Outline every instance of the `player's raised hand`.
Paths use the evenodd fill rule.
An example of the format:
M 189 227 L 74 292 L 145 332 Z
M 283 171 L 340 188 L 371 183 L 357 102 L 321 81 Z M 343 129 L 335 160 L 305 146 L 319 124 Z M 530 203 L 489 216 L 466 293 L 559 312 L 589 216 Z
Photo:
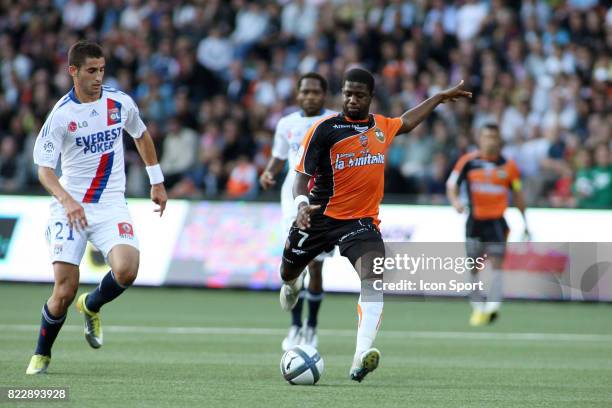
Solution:
M 85 213 L 84 208 L 77 201 L 70 197 L 69 197 L 62 203 L 66 213 L 69 227 L 73 229 L 78 231 L 80 229 L 84 230 L 88 224 Z
M 270 171 L 266 170 L 261 174 L 261 175 L 259 179 L 260 184 L 263 189 L 267 190 L 276 184 L 276 182 L 274 178 L 274 176 Z
M 154 212 L 159 212 L 161 217 L 165 209 L 166 205 L 168 199 L 166 191 L 163 183 L 162 183 L 152 185 L 151 190 L 151 199 L 154 203 L 159 205 L 159 208 L 155 209 Z
M 470 98 L 472 97 L 472 93 L 464 89 L 464 80 L 461 80 L 460 83 L 453 87 L 440 92 L 441 98 L 442 96 L 441 103 L 451 102 L 455 102 L 458 98 L 465 97 Z
M 305 229 L 310 227 L 310 215 L 322 207 L 319 205 L 305 205 L 300 206 L 296 219 L 296 224 L 299 229 Z

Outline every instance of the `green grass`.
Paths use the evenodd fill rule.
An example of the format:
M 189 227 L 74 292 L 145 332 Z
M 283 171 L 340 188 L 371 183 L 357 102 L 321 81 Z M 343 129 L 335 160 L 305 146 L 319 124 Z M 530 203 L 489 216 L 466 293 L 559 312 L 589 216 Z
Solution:
M 99 350 L 90 349 L 81 333 L 82 317 L 72 309 L 53 349 L 53 359 L 47 375 L 30 377 L 23 374 L 34 348 L 42 304 L 50 292 L 50 286 L 0 283 L 0 386 L 21 387 L 70 387 L 70 403 L 53 403 L 48 406 L 101 407 L 129 406 L 150 407 L 204 406 L 241 407 L 277 406 L 348 407 L 612 407 L 612 305 L 513 302 L 504 304 L 500 321 L 490 328 L 472 329 L 467 326 L 469 307 L 465 301 L 438 301 L 386 302 L 383 326 L 376 343 L 383 353 L 382 365 L 360 385 L 347 379 L 354 349 L 356 316 L 354 296 L 328 294 L 323 303 L 320 318 L 320 349 L 326 369 L 319 384 L 313 387 L 289 386 L 279 374 L 280 344 L 288 323 L 288 316 L 280 311 L 276 293 L 261 293 L 203 290 L 133 288 L 103 310 L 104 347 Z M 167 333 L 170 327 L 215 328 L 255 328 L 272 330 L 255 333 L 227 334 L 228 329 L 210 333 Z M 36 403 L 0 403 L 4 406 L 44 406 Z M 538 333 L 529 338 L 515 333 Z M 137 332 L 132 326 L 147 328 Z

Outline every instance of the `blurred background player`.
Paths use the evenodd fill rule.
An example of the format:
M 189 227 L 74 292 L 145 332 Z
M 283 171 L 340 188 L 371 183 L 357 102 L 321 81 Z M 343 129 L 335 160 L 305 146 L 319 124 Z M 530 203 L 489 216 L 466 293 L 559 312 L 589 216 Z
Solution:
M 346 72 L 342 82 L 343 112 L 320 120 L 309 130 L 300 149 L 296 178 L 293 189 L 295 206 L 298 210 L 296 222 L 291 228 L 284 250 L 280 273 L 284 283 L 280 291 L 280 303 L 284 310 L 291 310 L 298 301 L 306 265 L 322 251 L 328 251 L 338 244 L 342 256 L 347 257 L 359 275 L 362 283 L 362 292 L 358 302 L 358 324 L 356 349 L 349 376 L 360 383 L 367 374 L 377 368 L 380 358 L 380 351 L 372 347 L 382 318 L 383 302 L 382 293 L 372 294 L 373 283 L 382 276 L 373 274 L 373 257 L 384 256 L 384 246 L 378 224 L 379 205 L 383 197 L 385 164 L 387 149 L 397 134 L 409 132 L 426 118 L 439 104 L 462 97 L 471 97 L 471 93 L 463 91 L 463 81 L 455 87 L 438 93 L 399 117 L 391 118 L 369 113 L 374 91 L 374 76 L 364 69 L 355 68 Z M 308 183 L 314 176 L 314 186 L 309 192 Z
M 522 214 L 525 227 L 525 236 L 529 236 L 525 214 L 526 206 L 522 192 L 520 175 L 517 165 L 511 160 L 506 160 L 501 154 L 502 141 L 497 124 L 486 124 L 481 128 L 478 142 L 479 150 L 463 155 L 457 162 L 447 182 L 447 197 L 458 213 L 463 213 L 465 209 L 459 197 L 459 187 L 465 180 L 469 202 L 469 213 L 466 225 L 466 242 L 467 256 L 475 258 L 487 254 L 487 263 L 492 269 L 492 278 L 486 299 L 480 290 L 471 291 L 470 298 L 473 311 L 470 320 L 470 325 L 477 326 L 489 324 L 497 318 L 503 295 L 502 266 L 509 229 L 503 215 L 508 205 L 508 197 L 510 190 L 513 195 L 513 202 Z M 478 269 L 474 267 L 470 274 L 471 282 L 479 282 Z
M 297 100 L 300 110 L 290 114 L 280 119 L 277 125 L 273 143 L 272 156 L 260 177 L 260 183 L 263 189 L 267 190 L 276 184 L 276 179 L 288 160 L 289 169 L 282 186 L 281 193 L 281 205 L 283 216 L 283 235 L 287 236 L 290 228 L 294 221 L 297 213 L 294 203 L 292 190 L 295 178 L 295 170 L 298 160 L 298 151 L 307 132 L 314 123 L 324 117 L 336 113 L 324 108 L 327 91 L 327 81 L 319 74 L 311 72 L 301 76 L 297 83 Z M 310 279 L 307 291 L 301 291 L 297 304 L 291 311 L 292 318 L 289 333 L 282 343 L 283 350 L 287 350 L 298 344 L 306 344 L 316 348 L 318 344 L 316 331 L 318 314 L 323 295 L 322 278 L 323 253 L 309 263 L 308 268 Z M 302 322 L 303 300 L 305 296 L 308 302 L 308 318 L 305 326 Z
M 91 348 L 99 348 L 104 343 L 100 319 L 100 308 L 120 295 L 137 277 L 139 262 L 138 242 L 124 196 L 125 186 L 124 157 L 122 136 L 124 129 L 133 137 L 139 153 L 146 165 L 151 184 L 151 200 L 160 206 L 155 211 L 163 214 L 167 200 L 163 176 L 152 140 L 139 116 L 139 110 L 131 98 L 123 92 L 102 85 L 106 62 L 99 44 L 80 40 L 70 48 L 68 56 L 69 70 L 75 87 L 54 106 L 37 138 L 34 149 L 34 160 L 37 165 L 40 182 L 53 197 L 47 235 L 55 282 L 52 295 L 44 305 L 36 350 L 25 374 L 37 374 L 46 372 L 51 356 L 51 348 L 66 318 L 67 309 L 75 297 L 79 283 L 79 267 L 88 241 L 100 249 L 111 268 L 94 291 L 80 295 L 76 308 L 85 315 L 85 337 Z M 61 154 L 61 180 L 54 172 Z

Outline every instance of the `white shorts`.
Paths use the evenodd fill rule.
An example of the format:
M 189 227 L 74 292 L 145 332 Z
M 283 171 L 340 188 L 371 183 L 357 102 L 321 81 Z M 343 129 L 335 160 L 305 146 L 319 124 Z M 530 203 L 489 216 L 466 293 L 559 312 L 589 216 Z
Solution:
M 109 253 L 114 246 L 121 244 L 126 244 L 138 249 L 138 240 L 134 232 L 132 220 L 125 201 L 113 203 L 81 203 L 84 209 L 88 224 L 85 230 L 74 230 L 69 228 L 66 214 L 64 209 L 55 199 L 50 207 L 50 216 L 47 227 L 46 235 L 51 263 L 59 261 L 76 265 L 80 265 L 83 256 L 89 240 L 107 259 Z

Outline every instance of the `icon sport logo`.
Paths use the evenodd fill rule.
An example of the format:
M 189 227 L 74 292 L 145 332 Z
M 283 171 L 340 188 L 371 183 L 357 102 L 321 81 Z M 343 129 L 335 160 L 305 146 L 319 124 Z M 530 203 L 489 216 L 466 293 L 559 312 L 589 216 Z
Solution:
M 107 99 L 107 124 L 108 126 L 117 124 L 121 122 L 121 103 L 111 99 Z
M 134 234 L 133 229 L 130 223 L 124 222 L 120 222 L 122 223 L 118 223 L 118 228 L 120 237 L 123 238 L 128 239 L 132 239 L 134 238 Z

